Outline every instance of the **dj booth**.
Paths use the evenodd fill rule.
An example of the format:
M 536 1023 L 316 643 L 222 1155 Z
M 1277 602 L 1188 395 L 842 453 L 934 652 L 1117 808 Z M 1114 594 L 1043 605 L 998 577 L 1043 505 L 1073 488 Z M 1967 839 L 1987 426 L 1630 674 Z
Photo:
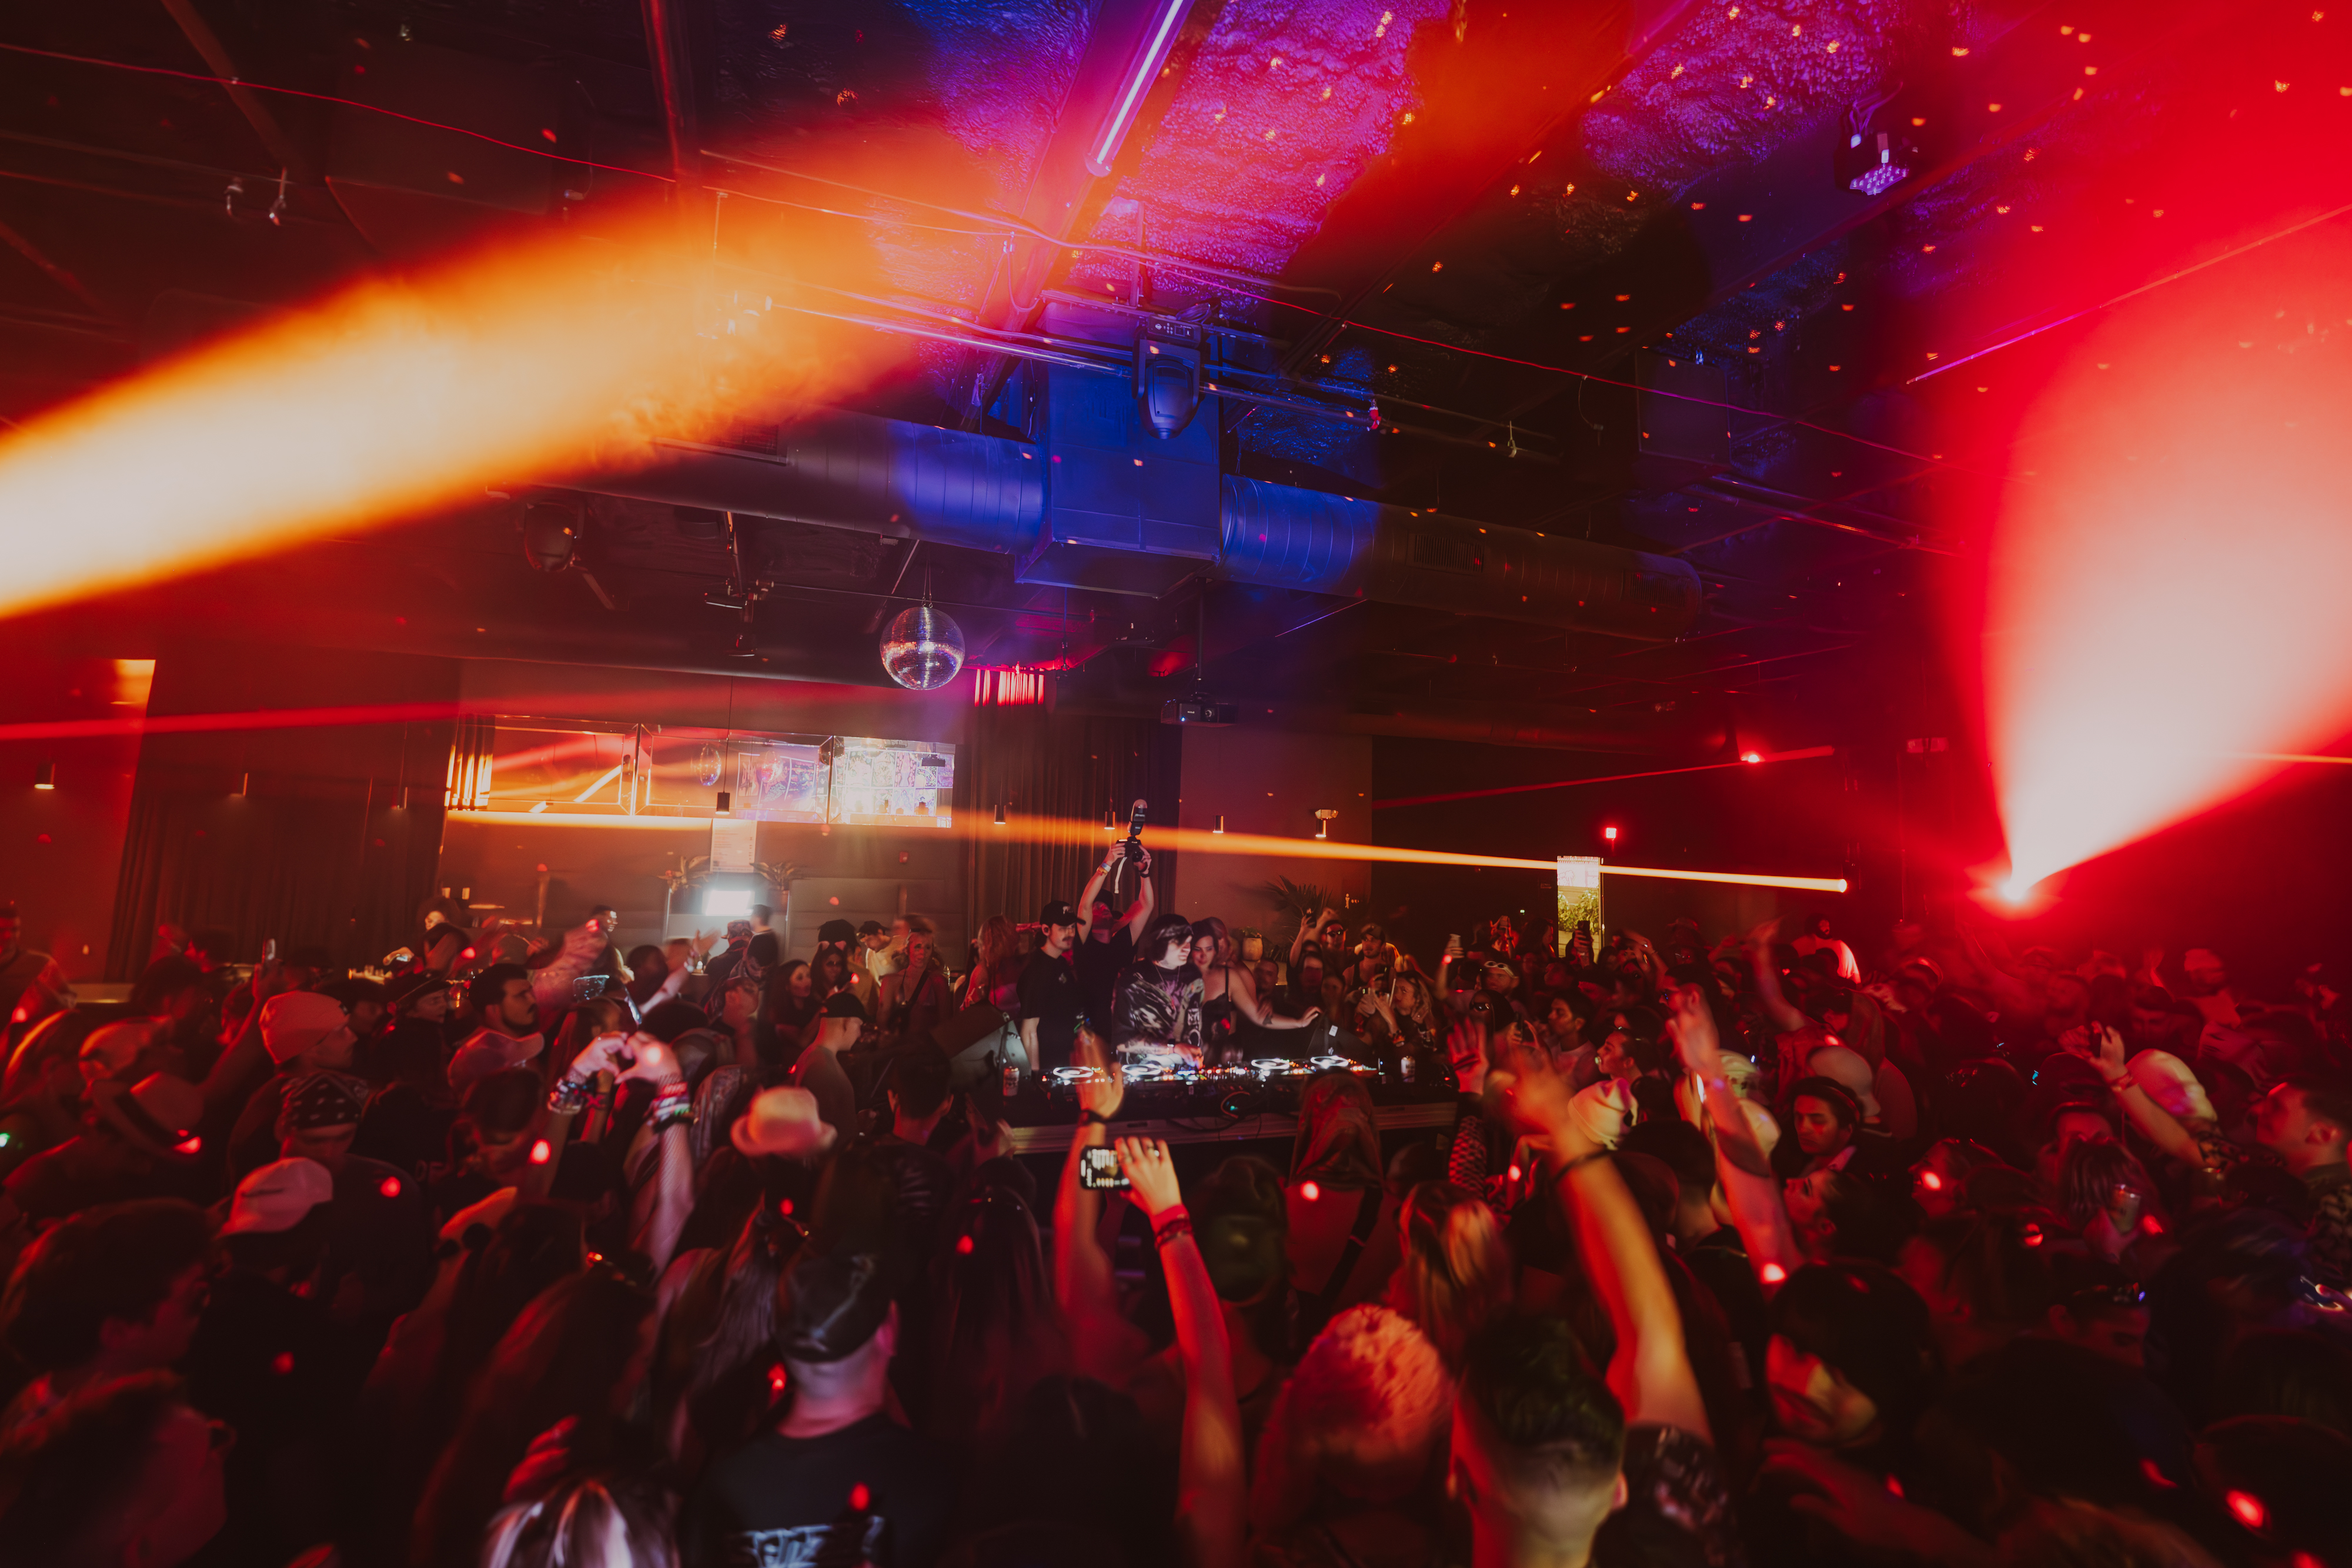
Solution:
M 1402 1065 L 1374 1067 L 1333 1055 L 1300 1061 L 1270 1058 L 1234 1067 L 1193 1068 L 1172 1057 L 1134 1059 L 1125 1064 L 1126 1082 L 1121 1105 L 1109 1128 L 1112 1136 L 1147 1136 L 1176 1145 L 1288 1143 L 1297 1132 L 1299 1097 L 1311 1080 L 1331 1071 L 1349 1071 L 1364 1085 L 1373 1103 L 1376 1124 L 1383 1134 L 1438 1132 L 1451 1126 L 1456 1115 L 1456 1094 L 1450 1082 L 1412 1079 Z M 1082 1117 L 1077 1087 L 1090 1073 L 1084 1068 L 1065 1066 L 1038 1078 L 1025 1078 L 1019 1092 L 1005 1102 L 1005 1113 L 1014 1154 L 1062 1155 Z

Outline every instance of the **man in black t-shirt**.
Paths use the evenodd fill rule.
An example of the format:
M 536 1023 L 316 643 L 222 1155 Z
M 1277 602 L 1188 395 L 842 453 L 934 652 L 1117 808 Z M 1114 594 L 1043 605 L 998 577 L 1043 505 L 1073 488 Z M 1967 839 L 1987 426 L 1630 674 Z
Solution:
M 803 1255 L 793 1263 L 785 1293 L 792 1305 L 777 1331 L 791 1393 L 789 1408 L 777 1427 L 711 1465 L 685 1509 L 681 1527 L 684 1568 L 730 1568 L 747 1563 L 807 1568 L 818 1563 L 869 1563 L 875 1568 L 929 1568 L 943 1549 L 954 1497 L 955 1470 L 948 1454 L 898 1425 L 886 1413 L 889 1366 L 899 1332 L 887 1270 L 876 1254 Z
M 1109 1018 L 1118 979 L 1138 956 L 1138 944 L 1156 908 L 1156 892 L 1150 877 L 1150 853 L 1133 840 L 1121 841 L 1097 869 L 1077 903 L 1079 920 L 1076 955 L 1076 972 L 1087 1017 L 1099 1021 Z M 1116 884 L 1115 873 L 1130 852 L 1131 846 L 1139 889 L 1134 902 L 1124 914 L 1115 914 L 1107 895 Z
M 1041 1071 L 1070 1063 L 1077 1019 L 1087 1015 L 1080 984 L 1072 955 L 1081 927 L 1076 911 L 1068 902 L 1057 900 L 1045 905 L 1040 916 L 1042 944 L 1024 967 L 1016 984 L 1022 1038 L 1032 1069 Z

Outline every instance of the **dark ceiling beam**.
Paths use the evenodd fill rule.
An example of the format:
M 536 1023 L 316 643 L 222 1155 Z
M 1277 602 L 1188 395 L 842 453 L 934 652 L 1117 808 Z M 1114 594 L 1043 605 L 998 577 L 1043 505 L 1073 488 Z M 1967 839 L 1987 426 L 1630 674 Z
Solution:
M 223 89 L 273 161 L 291 176 L 310 183 L 319 172 L 310 158 L 280 124 L 257 92 L 241 84 L 237 61 L 195 8 L 193 0 L 161 0 L 162 4 L 213 75 L 226 79 Z

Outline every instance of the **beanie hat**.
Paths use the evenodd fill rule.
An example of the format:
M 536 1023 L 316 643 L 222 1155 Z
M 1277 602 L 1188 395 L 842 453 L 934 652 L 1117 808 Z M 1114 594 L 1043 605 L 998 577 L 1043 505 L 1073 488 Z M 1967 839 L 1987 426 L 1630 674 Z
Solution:
M 348 1033 L 345 1009 L 334 999 L 314 991 L 290 991 L 269 998 L 260 1009 L 259 1023 L 263 1043 L 273 1062 L 281 1065 L 312 1051 L 339 1030 Z

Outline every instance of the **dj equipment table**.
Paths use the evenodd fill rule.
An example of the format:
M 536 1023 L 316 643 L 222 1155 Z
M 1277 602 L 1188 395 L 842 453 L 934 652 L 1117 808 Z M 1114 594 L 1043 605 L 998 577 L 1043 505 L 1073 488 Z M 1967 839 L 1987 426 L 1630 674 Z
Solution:
M 1149 1136 L 1174 1145 L 1219 1145 L 1289 1139 L 1297 1131 L 1298 1097 L 1308 1082 L 1326 1071 L 1349 1070 L 1364 1084 L 1373 1101 L 1376 1124 L 1382 1134 L 1442 1129 L 1454 1124 L 1457 1097 L 1450 1082 L 1403 1082 L 1394 1074 L 1335 1059 L 1320 1059 L 1308 1062 L 1259 1061 L 1247 1068 L 1192 1070 L 1175 1068 L 1147 1074 L 1131 1068 L 1121 1106 L 1109 1129 L 1112 1136 Z M 1081 1119 L 1076 1087 L 1085 1070 L 1071 1067 L 1042 1081 L 1031 1080 L 1005 1108 L 1013 1153 L 1061 1155 Z

